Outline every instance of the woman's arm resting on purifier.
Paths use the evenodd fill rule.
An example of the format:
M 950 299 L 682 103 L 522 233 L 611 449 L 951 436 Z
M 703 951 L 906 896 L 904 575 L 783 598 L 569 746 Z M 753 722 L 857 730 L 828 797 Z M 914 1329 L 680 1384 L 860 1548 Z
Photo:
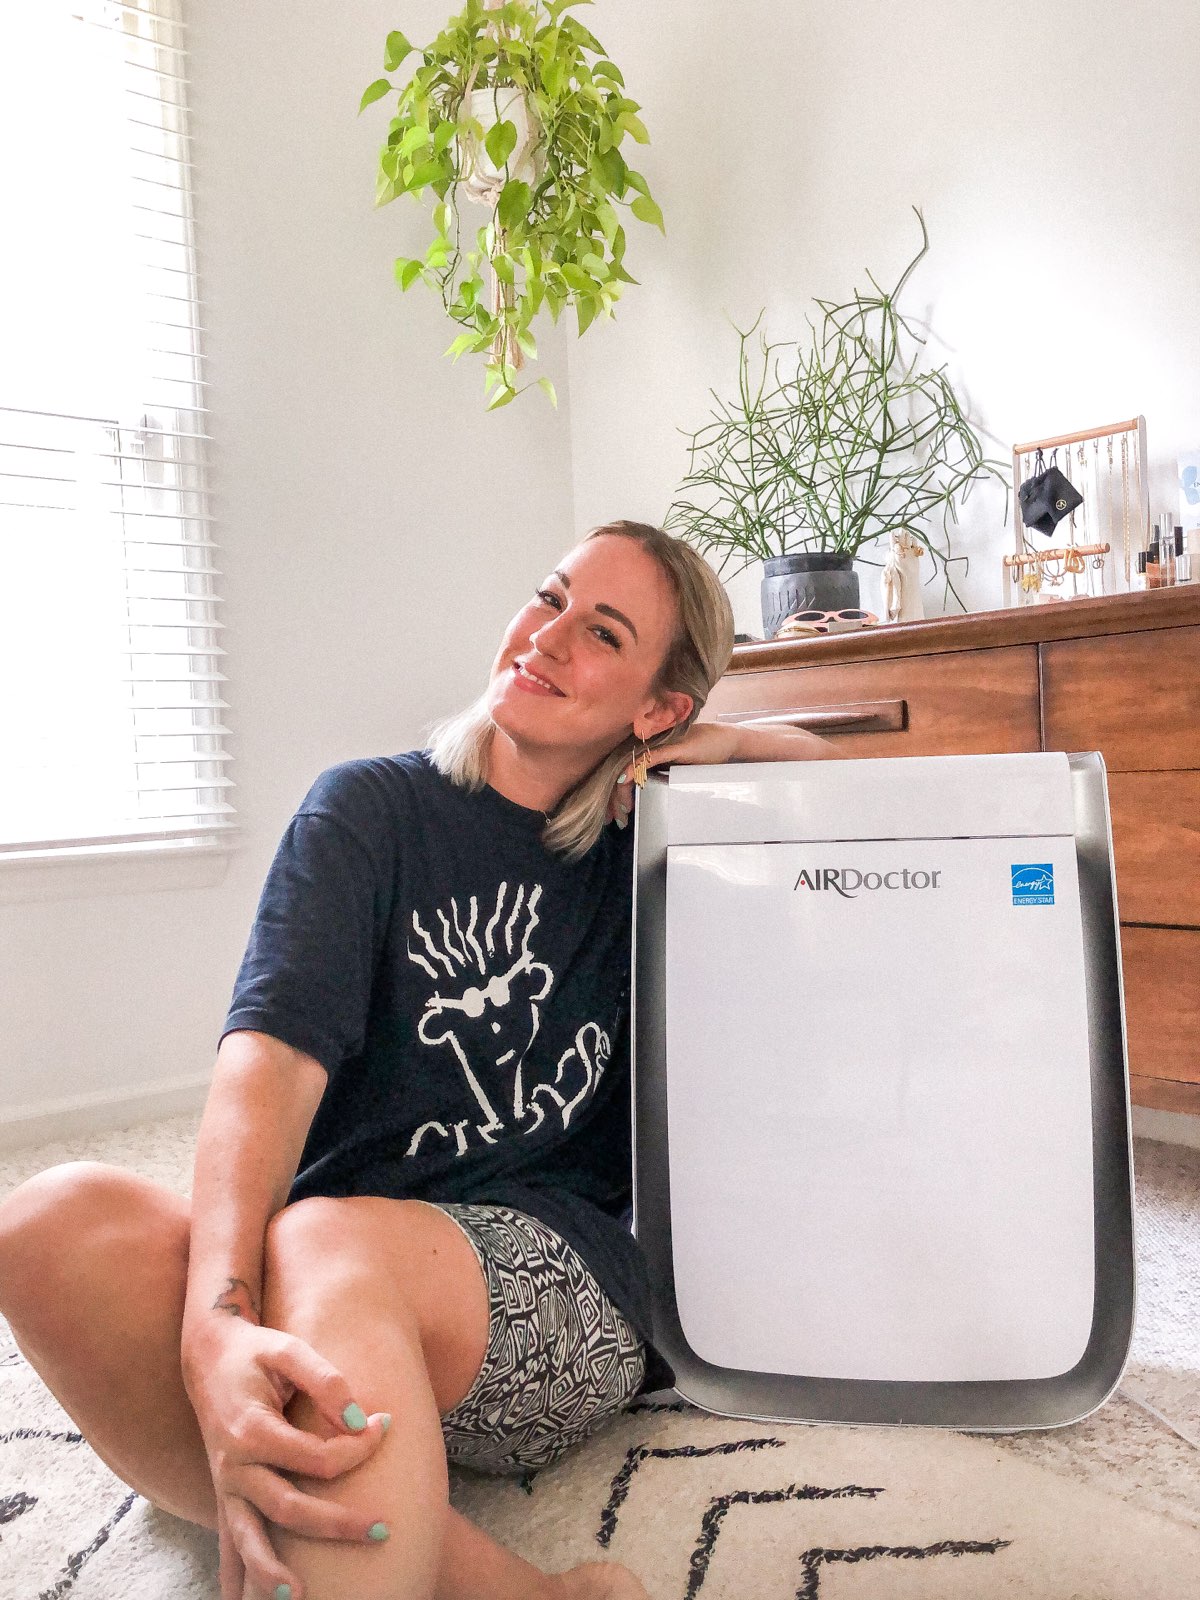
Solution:
M 673 763 L 690 764 L 826 759 L 836 759 L 839 751 L 833 742 L 809 731 L 792 727 L 767 725 L 755 722 L 722 723 L 708 721 L 695 723 L 676 741 L 650 750 L 648 766 Z M 632 806 L 633 783 L 628 767 L 618 778 L 609 802 L 609 818 L 626 819 Z
M 217 1493 L 222 1595 L 241 1595 L 244 1572 L 267 1593 L 290 1578 L 275 1555 L 264 1527 L 264 1518 L 316 1537 L 362 1540 L 368 1531 L 332 1502 L 299 1493 L 284 1472 L 334 1477 L 365 1460 L 383 1438 L 380 1418 L 352 1432 L 341 1414 L 354 1399 L 344 1378 L 306 1343 L 288 1334 L 260 1326 L 265 1236 L 270 1219 L 283 1207 L 328 1076 L 319 1062 L 267 1034 L 238 1029 L 223 1038 L 197 1144 L 192 1201 L 192 1225 L 181 1346 L 184 1381 L 201 1427 Z M 291 1426 L 283 1410 L 297 1389 L 307 1393 L 338 1434 L 326 1440 Z
M 787 760 L 837 759 L 837 744 L 808 730 L 780 725 L 770 725 L 747 721 L 731 725 L 736 737 L 735 754 L 728 759 L 741 762 Z

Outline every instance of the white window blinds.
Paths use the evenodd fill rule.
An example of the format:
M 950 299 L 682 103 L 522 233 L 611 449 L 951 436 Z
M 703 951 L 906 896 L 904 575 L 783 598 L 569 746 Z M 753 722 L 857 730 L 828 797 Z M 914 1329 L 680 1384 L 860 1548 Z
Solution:
M 204 469 L 205 415 L 190 208 L 184 34 L 176 0 L 40 0 L 0 8 L 0 204 L 7 241 L 0 260 L 0 858 L 223 847 L 234 827 L 224 740 L 220 632 Z

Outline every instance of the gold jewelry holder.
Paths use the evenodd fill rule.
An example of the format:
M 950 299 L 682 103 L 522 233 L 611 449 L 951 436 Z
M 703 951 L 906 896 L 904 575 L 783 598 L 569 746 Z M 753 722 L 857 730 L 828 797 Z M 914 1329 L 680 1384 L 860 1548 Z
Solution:
M 1004 556 L 1004 604 L 1020 606 L 1053 598 L 1070 598 L 1130 590 L 1136 553 L 1148 546 L 1150 524 L 1149 481 L 1145 417 L 1140 415 L 1130 420 L 1016 445 L 1013 450 L 1013 496 L 1014 554 Z M 1034 547 L 1022 522 L 1018 486 L 1034 472 L 1037 452 L 1064 451 L 1060 468 L 1084 497 L 1082 505 L 1070 514 L 1067 545 L 1041 550 Z

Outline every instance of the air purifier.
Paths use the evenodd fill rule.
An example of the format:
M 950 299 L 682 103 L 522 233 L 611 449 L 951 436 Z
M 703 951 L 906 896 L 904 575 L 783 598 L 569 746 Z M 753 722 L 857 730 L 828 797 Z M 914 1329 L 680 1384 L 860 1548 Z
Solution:
M 637 800 L 633 1001 L 634 1227 L 654 1280 L 656 1341 L 676 1370 L 678 1394 L 713 1413 L 759 1419 L 1009 1430 L 1063 1425 L 1093 1411 L 1117 1384 L 1129 1349 L 1134 1309 L 1132 1170 L 1117 917 L 1104 767 L 1099 754 L 1008 755 L 678 766 L 653 774 Z

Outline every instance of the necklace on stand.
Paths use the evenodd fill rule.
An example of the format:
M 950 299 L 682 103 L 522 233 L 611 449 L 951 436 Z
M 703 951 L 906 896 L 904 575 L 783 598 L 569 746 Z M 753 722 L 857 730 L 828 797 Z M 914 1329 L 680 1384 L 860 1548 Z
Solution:
M 1128 434 L 1121 433 L 1121 464 L 1123 507 L 1123 547 L 1125 582 L 1127 591 L 1131 586 L 1130 508 L 1129 462 L 1128 455 Z

